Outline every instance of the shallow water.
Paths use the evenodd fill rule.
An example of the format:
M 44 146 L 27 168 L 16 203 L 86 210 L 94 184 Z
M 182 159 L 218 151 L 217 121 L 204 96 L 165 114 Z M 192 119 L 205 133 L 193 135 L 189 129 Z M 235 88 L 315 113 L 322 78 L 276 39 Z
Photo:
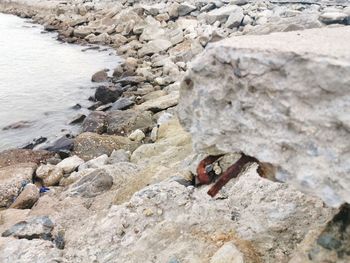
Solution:
M 105 68 L 113 69 L 120 61 L 111 51 L 99 52 L 95 50 L 82 51 L 85 47 L 61 43 L 55 40 L 56 34 L 50 33 L 42 33 L 42 26 L 32 24 L 29 20 L 25 20 L 11 15 L 0 14 L 0 150 L 7 148 L 20 146 L 33 139 L 42 136 L 51 138 L 64 130 L 77 131 L 78 126 L 68 125 L 69 121 L 76 115 L 84 109 L 78 111 L 70 108 L 78 103 L 85 107 L 92 104 L 86 99 L 94 93 L 94 84 L 90 81 L 92 73 Z M 3 131 L 2 128 L 18 121 L 31 121 L 30 127 L 20 129 Z

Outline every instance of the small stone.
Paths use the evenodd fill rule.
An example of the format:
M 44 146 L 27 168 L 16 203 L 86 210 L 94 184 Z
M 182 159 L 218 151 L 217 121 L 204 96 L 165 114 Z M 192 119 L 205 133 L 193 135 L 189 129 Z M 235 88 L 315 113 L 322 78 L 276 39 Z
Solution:
M 120 110 L 125 110 L 129 108 L 135 104 L 135 102 L 129 98 L 122 97 L 124 98 L 119 98 L 118 100 L 114 102 L 111 108 L 111 111 Z
M 106 82 L 108 79 L 108 75 L 106 71 L 104 70 L 102 70 L 97 72 L 92 76 L 91 80 L 94 82 Z
M 74 117 L 73 118 L 69 123 L 70 124 L 77 124 L 83 122 L 86 117 L 86 115 L 84 114 L 79 114 Z
M 122 162 L 129 162 L 130 160 L 130 152 L 128 152 L 123 149 L 118 149 L 120 150 L 113 150 L 112 154 L 111 155 L 107 161 L 107 164 L 114 164 Z
M 151 210 L 153 209 L 148 209 L 150 208 L 146 209 L 143 211 L 144 215 L 148 217 L 153 215 L 155 213 Z
M 154 127 L 151 132 L 151 136 L 150 137 L 152 142 L 155 142 L 157 140 L 158 132 L 158 127 Z
M 140 142 L 145 138 L 145 135 L 143 131 L 139 129 L 136 130 L 129 135 L 128 138 L 133 141 Z
M 26 185 L 23 190 L 20 194 L 16 199 L 14 203 L 10 206 L 10 208 L 23 209 L 30 209 L 35 203 L 39 198 L 39 189 L 33 184 L 30 183 Z
M 58 184 L 60 180 L 63 176 L 63 170 L 59 167 L 49 164 L 45 164 L 47 165 L 42 165 L 37 169 L 36 174 L 37 177 L 43 180 L 44 187 L 45 186 L 53 186 Z

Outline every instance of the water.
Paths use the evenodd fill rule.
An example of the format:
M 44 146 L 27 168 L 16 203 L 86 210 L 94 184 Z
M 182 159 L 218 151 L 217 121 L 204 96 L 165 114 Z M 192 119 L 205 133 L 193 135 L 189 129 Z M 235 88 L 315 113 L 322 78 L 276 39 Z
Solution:
M 94 93 L 93 85 L 90 81 L 92 73 L 105 68 L 114 68 L 119 61 L 117 56 L 109 54 L 113 51 L 100 52 L 93 50 L 82 52 L 83 47 L 61 43 L 55 40 L 55 33 L 42 33 L 43 28 L 15 16 L 0 14 L 0 150 L 19 146 L 40 136 L 51 137 L 59 134 L 63 130 L 77 131 L 78 127 L 68 125 L 69 121 L 80 112 L 71 108 L 78 103 L 85 107 L 92 104 L 86 99 Z M 13 130 L 2 130 L 2 128 L 18 121 L 31 121 L 30 127 Z

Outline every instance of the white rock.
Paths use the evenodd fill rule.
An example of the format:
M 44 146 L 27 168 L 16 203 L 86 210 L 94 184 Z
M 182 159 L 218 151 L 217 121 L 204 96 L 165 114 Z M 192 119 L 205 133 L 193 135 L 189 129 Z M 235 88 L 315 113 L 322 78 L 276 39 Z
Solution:
M 234 5 L 228 5 L 217 9 L 215 9 L 207 13 L 206 19 L 207 23 L 212 24 L 217 21 L 220 21 L 221 23 L 225 23 L 230 15 L 233 13 L 237 12 L 237 10 L 242 9 L 238 6 Z
M 59 163 L 58 162 L 57 167 L 61 168 L 65 174 L 71 173 L 72 172 L 79 166 L 84 163 L 84 160 L 75 155 L 70 157 L 69 157 L 65 159 Z
M 213 256 L 210 261 L 210 263 L 244 263 L 244 259 L 243 255 L 237 248 L 234 244 L 233 242 L 228 242 L 223 245 Z
M 81 171 L 85 169 L 92 168 L 99 168 L 107 164 L 108 159 L 108 155 L 106 154 L 104 154 L 100 156 L 86 162 L 79 166 L 79 171 Z
M 158 40 L 153 40 L 145 44 L 138 52 L 139 57 L 142 57 L 146 55 L 151 55 L 155 53 L 159 53 L 159 52 L 168 50 L 172 45 L 172 44 L 169 40 L 161 39 L 156 39 Z
M 244 17 L 243 10 L 241 7 L 237 7 L 234 11 L 231 12 L 225 24 L 226 27 L 230 28 L 234 28 L 240 26 L 241 23 Z
M 142 130 L 138 129 L 134 131 L 128 136 L 129 139 L 133 141 L 140 142 L 145 138 L 145 135 Z

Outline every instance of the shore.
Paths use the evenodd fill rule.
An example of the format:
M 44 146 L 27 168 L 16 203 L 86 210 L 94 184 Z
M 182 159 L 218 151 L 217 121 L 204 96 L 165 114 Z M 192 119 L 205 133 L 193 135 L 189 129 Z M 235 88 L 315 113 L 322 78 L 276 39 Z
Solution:
M 348 83 L 348 53 L 341 48 L 346 39 L 334 42 L 331 50 L 327 41 L 346 34 L 350 23 L 350 6 L 347 1 L 330 2 L 326 1 L 191 1 L 135 3 L 131 1 L 86 3 L 75 1 L 13 1 L 0 3 L 0 12 L 9 13 L 41 23 L 47 31 L 58 31 L 58 40 L 70 43 L 109 45 L 125 60 L 114 70 L 112 78 L 103 69 L 92 76 L 92 81 L 102 84 L 96 89 L 89 115 L 77 117 L 74 122 L 81 123 L 82 133 L 75 137 L 62 137 L 45 150 L 11 149 L 0 153 L 0 240 L 0 262 L 164 262 L 168 263 L 201 262 L 319 262 L 326 259 L 330 262 L 347 262 L 350 238 L 339 233 L 338 229 L 347 228 L 350 222 L 344 220 L 350 213 L 346 188 L 349 179 L 340 179 L 345 167 L 345 159 L 339 156 L 338 171 L 332 166 L 320 167 L 311 154 L 304 156 L 311 149 L 289 150 L 293 147 L 306 144 L 302 129 L 290 139 L 285 123 L 331 132 L 326 135 L 345 139 L 336 143 L 337 153 L 348 137 L 333 127 L 312 126 L 316 117 L 304 109 L 307 100 L 294 102 L 311 117 L 291 123 L 293 116 L 272 99 L 285 100 L 274 88 L 274 83 L 279 83 L 295 98 L 293 86 L 308 89 L 315 82 L 309 75 L 319 71 L 323 82 L 329 82 L 340 93 Z M 295 169 L 299 177 L 302 172 L 295 168 L 302 158 L 311 162 L 311 173 L 336 171 L 331 179 L 314 187 L 307 185 L 306 193 L 300 191 L 301 182 L 291 184 L 281 183 L 280 170 L 288 175 Z M 251 118 L 259 125 L 261 114 L 270 110 L 269 103 L 273 104 L 274 115 L 263 120 L 274 125 L 253 127 L 247 120 Z M 206 184 L 222 173 L 235 178 L 222 187 Z M 272 147 L 274 155 L 269 152 L 265 139 L 285 142 L 283 150 Z M 313 36 L 323 36 L 324 45 L 311 49 Z M 246 159 L 242 152 L 258 158 L 251 158 L 239 169 L 234 164 Z M 260 102 L 262 108 L 253 113 L 250 98 Z M 236 89 L 235 82 L 250 92 L 242 94 Z M 290 77 L 288 72 L 298 72 L 300 78 Z M 319 98 L 329 101 L 329 95 L 322 94 Z M 295 37 L 301 34 L 306 37 L 301 42 Z M 218 193 L 211 197 L 207 192 L 212 193 L 217 187 Z M 315 95 L 310 92 L 304 96 L 310 98 Z M 340 69 L 343 79 L 336 76 Z M 313 69 L 304 76 L 305 69 Z M 243 55 L 237 58 L 237 49 Z M 319 67 L 320 58 L 326 58 Z M 239 132 L 249 126 L 249 131 Z M 263 130 L 257 135 L 252 131 Z M 297 154 L 301 159 L 291 158 Z

